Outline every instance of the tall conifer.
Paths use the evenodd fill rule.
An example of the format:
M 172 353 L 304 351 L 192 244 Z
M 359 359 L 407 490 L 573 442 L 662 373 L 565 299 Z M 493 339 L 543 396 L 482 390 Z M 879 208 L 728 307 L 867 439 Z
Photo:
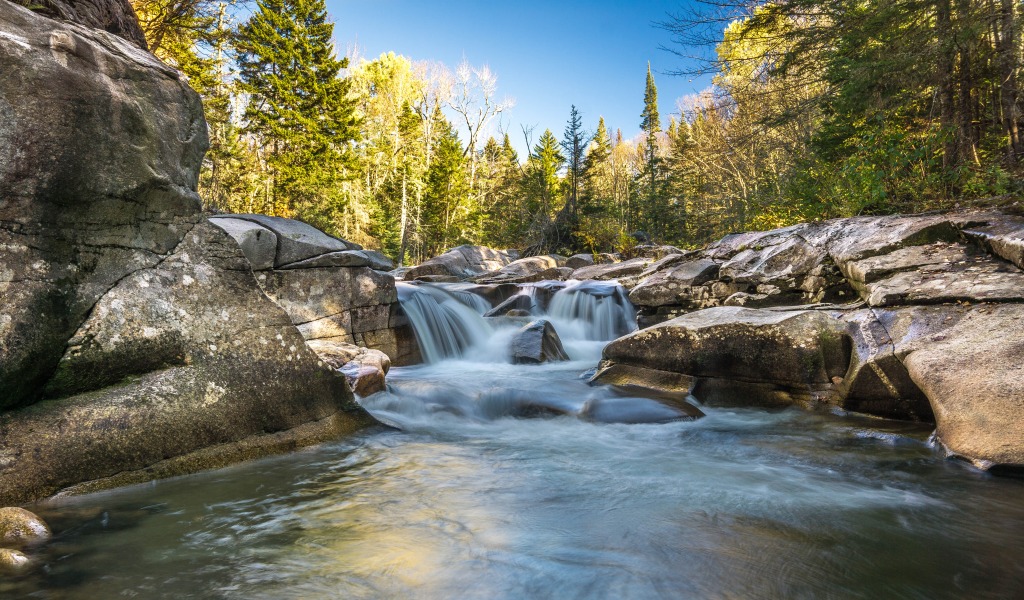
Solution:
M 251 95 L 245 114 L 245 132 L 261 139 L 271 179 L 268 186 L 275 214 L 299 216 L 329 230 L 336 230 L 342 199 L 341 182 L 350 176 L 354 166 L 348 146 L 358 135 L 355 102 L 349 95 L 350 82 L 338 76 L 347 65 L 347 59 L 337 60 L 332 42 L 333 24 L 328 20 L 324 0 L 258 0 L 256 12 L 240 29 L 236 38 L 240 84 L 243 91 Z

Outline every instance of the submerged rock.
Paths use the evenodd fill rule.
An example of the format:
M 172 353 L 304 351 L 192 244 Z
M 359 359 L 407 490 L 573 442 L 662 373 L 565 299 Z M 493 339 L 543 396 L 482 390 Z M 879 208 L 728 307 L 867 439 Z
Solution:
M 23 553 L 17 550 L 6 548 L 0 548 L 0 573 L 17 574 L 24 572 L 30 567 L 31 561 L 29 557 Z
M 32 512 L 16 507 L 0 508 L 0 547 L 7 548 L 23 548 L 42 543 L 50 539 L 51 531 L 44 521 Z
M 520 329 L 513 338 L 511 343 L 512 361 L 517 364 L 536 364 L 551 361 L 564 361 L 569 359 L 553 326 L 546 320 L 541 319 L 530 322 Z

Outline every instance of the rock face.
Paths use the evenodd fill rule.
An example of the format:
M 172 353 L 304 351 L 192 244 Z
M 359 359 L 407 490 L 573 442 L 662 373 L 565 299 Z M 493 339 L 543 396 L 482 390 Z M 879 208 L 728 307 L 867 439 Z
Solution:
M 262 291 L 242 250 L 263 252 L 261 267 L 279 266 L 277 247 L 308 247 L 307 239 L 236 226 L 229 233 L 204 221 L 195 189 L 207 138 L 200 100 L 175 71 L 123 38 L 78 24 L 56 21 L 0 0 L 0 186 L 0 504 L 21 503 L 60 492 L 86 491 L 199 470 L 327 439 L 372 423 L 372 419 L 354 403 L 344 377 L 311 352 L 288 315 Z M 117 19 L 131 14 L 128 4 L 97 2 L 49 3 L 65 17 L 130 35 Z
M 173 70 L 125 39 L 77 25 L 50 20 L 9 2 L 1 2 L 0 11 L 0 137 L 0 251 L 0 409 L 33 403 L 55 368 L 65 345 L 101 295 L 129 273 L 156 265 L 198 221 L 200 203 L 195 191 L 200 162 L 208 144 L 200 99 Z
M 263 291 L 284 309 L 305 339 L 351 344 L 382 351 L 397 364 L 407 364 L 401 358 L 410 353 L 399 349 L 400 337 L 396 331 L 401 325 L 394 277 L 388 273 L 394 264 L 380 253 L 361 249 L 355 244 L 330 236 L 307 224 L 296 220 L 260 215 L 218 215 L 209 220 L 234 238 L 244 252 Z
M 455 248 L 439 256 L 428 260 L 406 272 L 404 277 L 406 281 L 417 280 L 431 281 L 426 277 L 440 277 L 451 278 L 456 281 L 478 276 L 498 270 L 510 264 L 515 258 L 507 252 L 481 246 L 464 245 Z
M 569 360 L 553 326 L 546 320 L 541 319 L 530 322 L 520 329 L 513 338 L 511 345 L 512 361 L 517 364 L 537 364 L 550 361 L 560 361 Z
M 83 25 L 108 32 L 130 41 L 143 50 L 148 49 L 144 34 L 136 18 L 136 14 L 127 0 L 42 0 L 30 3 L 34 11 L 53 18 Z
M 355 404 L 342 376 L 324 363 L 308 348 L 286 314 L 260 291 L 239 248 L 227 234 L 204 222 L 189 233 L 175 251 L 154 268 L 140 270 L 123 279 L 98 301 L 86 322 L 67 343 L 67 349 L 45 391 L 48 400 L 0 416 L 0 502 L 17 503 L 67 490 L 83 491 L 193 471 L 327 439 L 372 423 L 372 419 Z
M 995 471 L 1024 469 L 1024 392 L 1021 366 L 1024 352 L 1024 274 L 1019 265 L 1024 239 L 1024 218 L 991 212 L 861 217 L 728 236 L 697 253 L 669 254 L 641 273 L 629 297 L 641 309 L 641 324 L 661 323 L 608 344 L 601 369 L 592 380 L 655 394 L 691 393 L 704 402 L 773 405 L 826 405 L 893 418 L 935 421 L 937 439 L 950 454 Z

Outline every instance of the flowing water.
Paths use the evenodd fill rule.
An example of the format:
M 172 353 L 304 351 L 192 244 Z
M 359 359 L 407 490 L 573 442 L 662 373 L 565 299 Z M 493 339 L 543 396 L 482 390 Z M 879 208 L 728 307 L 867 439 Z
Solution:
M 43 566 L 23 579 L 0 581 L 0 597 L 77 598 L 829 598 L 1020 598 L 1024 589 L 1024 480 L 995 478 L 941 458 L 927 445 L 928 427 L 848 415 L 703 407 L 706 418 L 675 421 L 672 407 L 587 386 L 579 375 L 597 363 L 604 340 L 634 326 L 620 290 L 605 285 L 572 283 L 564 291 L 532 290 L 561 336 L 571 361 L 541 365 L 509 365 L 507 348 L 517 325 L 488 322 L 479 316 L 487 308 L 456 289 L 428 286 L 404 288 L 401 298 L 431 363 L 391 370 L 389 391 L 362 400 L 373 413 L 401 429 L 377 428 L 338 442 L 206 473 L 59 501 L 39 509 L 58 535 L 36 558 Z

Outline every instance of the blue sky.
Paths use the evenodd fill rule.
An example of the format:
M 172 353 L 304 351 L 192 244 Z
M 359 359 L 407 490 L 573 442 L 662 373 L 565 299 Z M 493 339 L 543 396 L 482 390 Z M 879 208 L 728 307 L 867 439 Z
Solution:
M 682 66 L 679 57 L 658 48 L 670 44 L 670 34 L 654 26 L 688 0 L 646 0 L 642 2 L 524 0 L 514 3 L 456 0 L 433 2 L 406 0 L 327 0 L 328 11 L 335 22 L 335 37 L 340 53 L 357 43 L 360 55 L 371 59 L 390 50 L 414 60 L 437 60 L 453 68 L 465 57 L 473 65 L 487 64 L 498 75 L 498 97 L 511 96 L 517 104 L 502 121 L 521 154 L 525 145 L 519 124 L 535 127 L 534 142 L 547 127 L 560 138 L 573 103 L 580 110 L 587 131 L 596 128 L 598 117 L 603 115 L 612 135 L 618 127 L 628 139 L 639 131 L 647 63 L 651 63 L 659 90 L 659 109 L 666 126 L 669 113 L 676 112 L 676 99 L 707 87 L 708 80 L 694 81 L 665 74 Z

